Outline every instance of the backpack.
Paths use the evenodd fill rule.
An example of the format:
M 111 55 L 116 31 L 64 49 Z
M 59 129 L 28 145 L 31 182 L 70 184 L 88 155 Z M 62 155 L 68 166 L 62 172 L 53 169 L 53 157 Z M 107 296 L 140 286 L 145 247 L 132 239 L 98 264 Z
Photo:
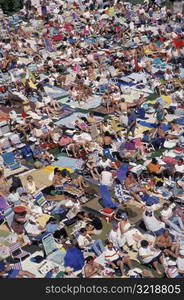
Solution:
M 23 187 L 22 183 L 19 177 L 15 176 L 13 176 L 12 183 L 12 187 L 14 187 L 16 189 L 20 187 Z
M 29 145 L 25 146 L 24 146 L 21 151 L 21 153 L 24 159 L 29 160 L 33 159 L 33 154 L 31 149 Z

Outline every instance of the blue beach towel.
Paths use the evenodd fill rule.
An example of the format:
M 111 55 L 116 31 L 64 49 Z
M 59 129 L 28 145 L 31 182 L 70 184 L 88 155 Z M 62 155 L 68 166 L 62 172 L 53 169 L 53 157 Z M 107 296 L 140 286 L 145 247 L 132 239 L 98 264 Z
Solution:
M 128 171 L 128 166 L 129 168 L 128 164 L 125 163 L 124 162 L 118 170 L 117 173 L 117 178 L 121 181 L 119 182 L 123 183 L 126 177 L 126 175 Z
M 117 207 L 118 206 L 114 203 L 112 201 L 110 194 L 108 190 L 108 187 L 105 185 L 100 185 L 99 189 L 102 200 L 102 204 L 104 208 L 111 208 L 113 209 Z
M 182 118 L 177 119 L 177 123 L 180 125 L 184 125 L 184 117 L 180 117 Z

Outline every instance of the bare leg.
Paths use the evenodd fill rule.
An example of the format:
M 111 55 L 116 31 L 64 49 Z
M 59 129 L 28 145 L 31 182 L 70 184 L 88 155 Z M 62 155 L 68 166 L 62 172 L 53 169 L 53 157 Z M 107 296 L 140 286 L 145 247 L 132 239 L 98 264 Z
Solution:
M 22 269 L 16 277 L 17 278 L 21 278 L 25 276 L 29 278 L 33 278 L 37 277 L 33 274 L 27 271 L 22 271 Z
M 78 186 L 82 189 L 84 188 L 82 187 L 88 187 L 88 185 L 86 185 L 82 176 L 80 176 L 76 179 L 78 180 L 76 181 Z
M 126 256 L 123 258 L 123 262 L 128 265 L 129 269 L 133 269 L 133 267 L 130 259 L 129 256 Z
M 95 171 L 94 173 L 93 169 L 91 169 L 89 170 L 91 175 L 94 180 L 98 180 L 98 177 L 95 176 Z
M 130 192 L 130 193 L 134 198 L 136 200 L 142 204 L 142 200 L 139 195 L 138 196 L 135 192 L 131 191 Z
M 156 261 L 152 263 L 154 264 L 153 265 L 157 273 L 160 275 L 162 274 L 158 268 L 158 262 Z
M 117 262 L 117 264 L 120 268 L 122 275 L 124 275 L 124 262 L 121 260 Z

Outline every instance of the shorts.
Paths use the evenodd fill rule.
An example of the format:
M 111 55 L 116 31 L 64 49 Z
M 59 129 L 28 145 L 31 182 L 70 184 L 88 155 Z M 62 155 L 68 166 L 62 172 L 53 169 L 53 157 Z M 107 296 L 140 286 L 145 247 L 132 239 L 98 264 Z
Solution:
M 119 260 L 120 262 L 120 258 L 117 259 L 111 262 L 114 264 L 117 266 L 119 266 L 117 264 Z
M 161 256 L 162 254 L 162 252 L 161 252 L 149 262 L 147 263 L 150 264 L 151 264 L 158 260 Z
M 7 277 L 8 278 L 14 278 L 19 274 L 20 270 L 19 270 L 14 269 L 10 271 Z
M 138 192 L 140 189 L 140 187 L 136 185 L 129 188 L 131 189 L 131 190 L 135 192 Z

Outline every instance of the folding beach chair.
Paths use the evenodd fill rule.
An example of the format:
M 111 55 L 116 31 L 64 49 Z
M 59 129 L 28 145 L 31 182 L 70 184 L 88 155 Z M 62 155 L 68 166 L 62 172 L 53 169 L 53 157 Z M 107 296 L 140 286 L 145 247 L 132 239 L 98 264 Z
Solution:
M 38 191 L 38 192 L 34 194 L 34 205 L 36 205 L 42 208 L 43 213 L 47 213 L 53 209 L 53 206 L 50 201 L 49 203 L 45 198 L 42 192 L 40 191 Z
M 24 147 L 26 145 L 22 143 L 18 134 L 13 134 L 9 139 L 13 147 L 20 149 Z
M 48 234 L 42 238 L 42 242 L 47 259 L 60 265 L 62 265 L 64 262 L 65 251 L 59 250 L 52 234 Z
M 19 259 L 21 261 L 26 258 L 31 255 L 29 252 L 22 250 L 22 248 L 21 248 L 19 243 L 17 242 L 18 243 L 14 243 L 9 246 L 10 254 L 13 259 Z
M 5 166 L 9 167 L 12 171 L 13 170 L 17 169 L 21 167 L 21 165 L 17 160 L 16 162 L 15 156 L 13 152 L 9 152 L 7 153 L 2 153 L 2 155 L 4 162 Z
M 13 231 L 11 227 L 13 220 L 14 216 L 14 212 L 10 206 L 9 208 L 8 208 L 5 210 L 3 216 L 4 214 L 4 221 L 3 223 L 7 224 L 8 228 L 12 231 Z
M 44 196 L 42 192 L 36 192 L 38 193 L 34 194 L 34 204 L 39 206 L 42 207 L 43 207 L 48 204 L 48 203 Z

